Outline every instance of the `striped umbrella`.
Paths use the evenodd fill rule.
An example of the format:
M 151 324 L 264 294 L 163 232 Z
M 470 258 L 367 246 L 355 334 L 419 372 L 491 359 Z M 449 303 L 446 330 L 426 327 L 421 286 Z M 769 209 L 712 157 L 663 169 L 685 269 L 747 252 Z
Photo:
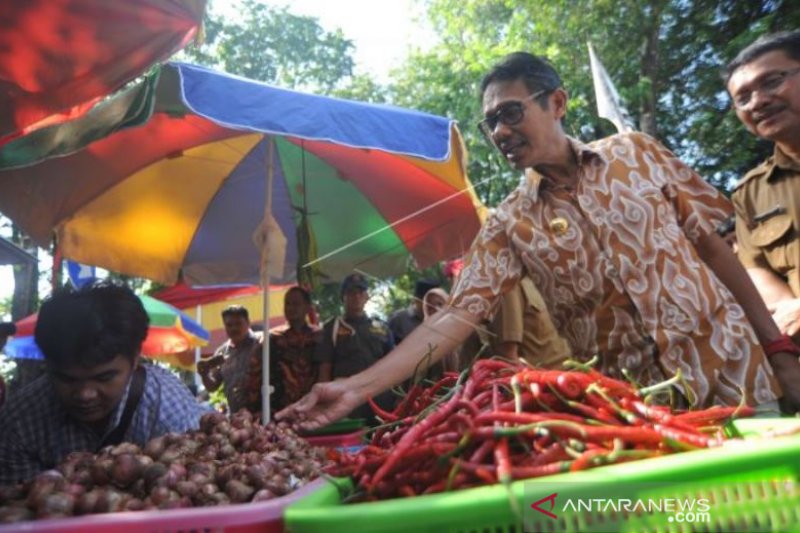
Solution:
M 295 92 L 185 64 L 168 65 L 160 75 L 102 104 L 82 119 L 42 129 L 0 147 L 0 210 L 43 245 L 56 233 L 65 258 L 171 284 L 181 277 L 191 285 L 260 284 L 260 271 L 267 257 L 275 259 L 270 265 L 271 282 L 290 282 L 301 278 L 337 281 L 356 268 L 378 277 L 403 273 L 412 259 L 420 268 L 463 253 L 479 230 L 482 207 L 465 174 L 465 150 L 457 126 L 449 119 L 388 106 L 374 105 Z M 265 235 L 272 244 L 262 251 Z
M 141 350 L 142 355 L 175 364 L 183 368 L 191 367 L 194 361 L 184 362 L 174 356 L 196 347 L 208 344 L 210 334 L 199 324 L 173 306 L 149 296 L 139 296 L 150 320 L 150 325 Z M 6 344 L 5 353 L 12 358 L 43 359 L 43 355 L 33 338 L 38 314 L 33 314 L 17 322 L 17 334 Z

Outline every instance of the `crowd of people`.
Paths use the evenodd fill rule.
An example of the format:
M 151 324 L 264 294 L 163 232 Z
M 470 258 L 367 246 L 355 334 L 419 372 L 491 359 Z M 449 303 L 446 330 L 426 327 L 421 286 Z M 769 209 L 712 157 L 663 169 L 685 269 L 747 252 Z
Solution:
M 287 291 L 284 302 L 285 326 L 266 335 L 252 330 L 247 309 L 233 306 L 222 312 L 228 340 L 197 367 L 207 391 L 223 390 L 230 410 L 261 410 L 262 343 L 270 342 L 271 404 L 281 418 L 299 416 L 309 430 L 347 416 L 371 419 L 370 398 L 386 409 L 396 400 L 389 390 L 420 372 L 463 369 L 475 357 L 498 355 L 556 369 L 567 359 L 597 362 L 601 372 L 649 385 L 680 375 L 672 398 L 682 409 L 748 403 L 764 414 L 800 411 L 800 292 L 800 199 L 793 181 L 800 171 L 800 30 L 764 36 L 743 50 L 727 67 L 724 81 L 737 115 L 750 132 L 775 144 L 775 155 L 740 179 L 730 201 L 657 141 L 641 133 L 623 133 L 587 144 L 566 134 L 562 125 L 570 100 L 557 72 L 545 58 L 522 52 L 513 53 L 494 66 L 481 82 L 482 133 L 526 179 L 491 214 L 463 261 L 463 269 L 448 267 L 448 288 L 427 279 L 417 282 L 411 305 L 394 313 L 387 322 L 366 314 L 370 285 L 363 274 L 353 273 L 341 281 L 341 313 L 316 325 L 308 322 L 312 296 L 300 286 Z M 139 352 L 147 330 L 147 317 L 140 302 L 128 288 L 100 283 L 78 291 L 54 294 L 41 308 L 34 338 L 45 356 L 47 372 L 0 408 L 0 485 L 27 478 L 76 450 L 92 451 L 121 439 L 141 444 L 153 436 L 195 428 L 204 409 L 173 374 L 141 360 Z

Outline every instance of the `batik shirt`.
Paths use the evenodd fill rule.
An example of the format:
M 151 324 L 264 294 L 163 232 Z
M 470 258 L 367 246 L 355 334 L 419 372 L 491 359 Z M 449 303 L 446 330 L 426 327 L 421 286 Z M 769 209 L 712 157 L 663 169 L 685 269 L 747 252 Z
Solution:
M 301 399 L 310 389 L 317 379 L 318 366 L 313 361 L 314 351 L 320 339 L 320 328 L 304 325 L 303 329 L 297 330 L 288 327 L 270 332 L 271 349 L 270 353 L 271 361 L 274 361 L 274 384 L 276 388 L 276 400 L 274 405 L 277 410 Z
M 10 398 L 0 411 L 0 486 L 31 478 L 41 471 L 53 468 L 72 451 L 94 452 L 119 423 L 128 395 L 127 390 L 112 415 L 107 429 L 102 434 L 73 420 L 64 412 L 55 394 L 49 377 L 45 374 Z M 199 405 L 186 386 L 169 371 L 151 364 L 144 364 L 146 375 L 143 392 L 123 440 L 143 446 L 151 439 L 170 432 L 185 432 L 199 427 L 199 418 L 207 410 Z
M 732 210 L 728 200 L 662 146 L 646 135 L 636 133 L 611 136 L 588 146 L 570 138 L 579 166 L 576 190 L 560 188 L 531 170 L 522 184 L 497 208 L 476 238 L 454 292 L 453 305 L 484 317 L 490 316 L 501 295 L 510 289 L 527 270 L 542 295 L 557 329 L 570 345 L 574 357 L 583 361 L 599 354 L 603 372 L 618 377 L 625 368 L 643 385 L 658 382 L 680 370 L 689 385 L 681 390 L 692 405 L 738 404 L 743 390 L 751 405 L 774 401 L 781 391 L 739 303 L 697 254 L 693 244 L 711 232 Z
M 263 336 L 262 331 L 257 333 L 250 331 L 245 339 L 236 346 L 230 339 L 215 350 L 214 357 L 222 357 L 220 369 L 223 390 L 227 400 L 230 413 L 234 413 L 242 409 L 246 409 L 252 412 L 260 412 L 262 407 L 261 395 L 263 350 L 262 346 Z

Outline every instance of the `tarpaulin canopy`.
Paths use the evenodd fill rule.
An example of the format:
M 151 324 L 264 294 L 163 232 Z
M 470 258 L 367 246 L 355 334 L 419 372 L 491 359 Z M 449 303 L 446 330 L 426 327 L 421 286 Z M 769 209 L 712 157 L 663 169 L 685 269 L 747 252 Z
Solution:
M 0 265 L 15 264 L 34 264 L 38 261 L 35 257 L 16 245 L 3 238 L 0 238 Z
M 205 0 L 0 0 L 0 144 L 16 136 L 46 124 L 63 121 L 81 115 L 100 99 L 141 74 L 155 63 L 165 60 L 188 43 L 198 33 L 205 8 Z
M 257 286 L 193 288 L 183 282 L 154 293 L 154 297 L 171 304 L 199 322 L 210 333 L 210 342 L 201 349 L 204 355 L 210 354 L 227 339 L 221 314 L 223 309 L 231 305 L 241 305 L 247 309 L 251 323 L 256 327 L 264 322 L 263 311 L 264 306 L 262 289 Z M 284 296 L 290 285 L 274 285 L 269 287 L 269 312 L 268 327 L 272 328 L 286 323 L 283 311 Z

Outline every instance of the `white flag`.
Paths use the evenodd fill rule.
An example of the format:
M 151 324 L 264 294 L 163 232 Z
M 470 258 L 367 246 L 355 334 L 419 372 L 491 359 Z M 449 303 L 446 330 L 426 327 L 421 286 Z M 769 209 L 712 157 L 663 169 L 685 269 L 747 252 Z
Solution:
M 635 131 L 632 119 L 627 111 L 621 103 L 619 95 L 605 69 L 595 54 L 591 43 L 587 43 L 589 51 L 592 74 L 598 109 L 598 115 L 611 121 L 616 127 L 619 132 L 626 132 Z

